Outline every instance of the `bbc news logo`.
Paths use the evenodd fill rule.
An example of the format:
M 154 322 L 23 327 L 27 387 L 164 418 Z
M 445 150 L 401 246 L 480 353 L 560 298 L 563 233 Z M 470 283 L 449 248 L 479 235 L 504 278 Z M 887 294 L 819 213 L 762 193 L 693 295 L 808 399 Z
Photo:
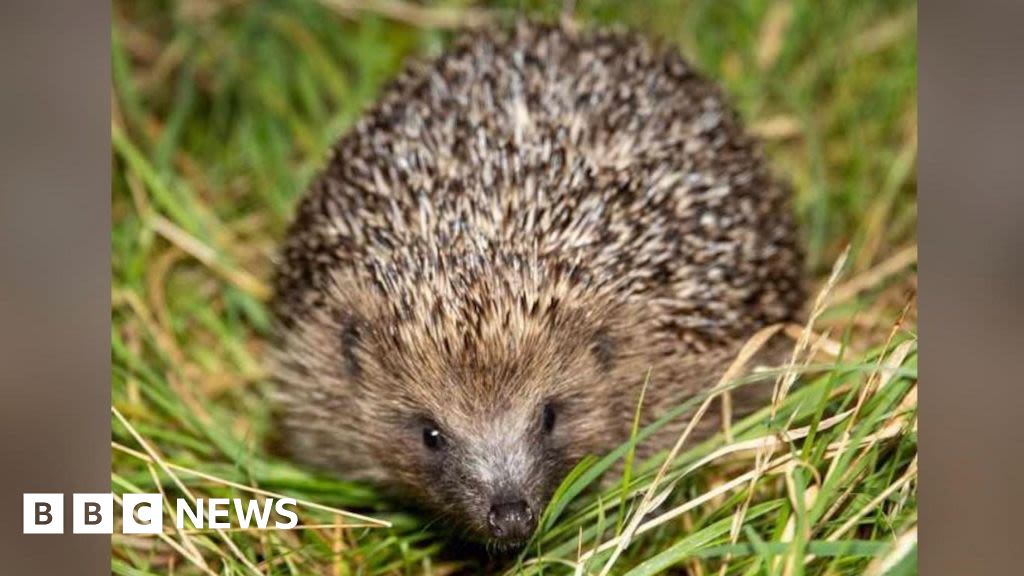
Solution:
M 248 529 L 252 528 L 265 529 L 272 525 L 275 529 L 291 529 L 298 525 L 298 516 L 292 508 L 297 507 L 297 501 L 291 498 L 251 500 L 220 498 L 196 499 L 194 504 L 179 497 L 175 506 L 175 526 L 180 530 L 186 529 L 186 517 L 192 528 L 218 530 L 237 528 Z M 112 534 L 114 530 L 114 497 L 112 493 L 74 493 L 71 501 L 72 532 L 76 534 Z M 23 534 L 63 534 L 65 529 L 64 510 L 64 493 L 28 493 L 23 495 Z M 159 534 L 164 532 L 162 495 L 125 493 L 121 498 L 121 534 Z

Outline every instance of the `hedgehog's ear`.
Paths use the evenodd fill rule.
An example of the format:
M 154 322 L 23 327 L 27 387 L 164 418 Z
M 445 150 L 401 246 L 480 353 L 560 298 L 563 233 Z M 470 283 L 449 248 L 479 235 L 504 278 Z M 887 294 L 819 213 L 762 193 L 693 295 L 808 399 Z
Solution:
M 355 379 L 362 375 L 362 366 L 358 353 L 358 349 L 362 344 L 365 333 L 365 322 L 358 316 L 354 314 L 346 314 L 341 318 L 340 328 L 341 332 L 339 339 L 341 350 L 341 354 L 347 373 Z
M 618 342 L 609 329 L 605 326 L 600 326 L 593 334 L 591 338 L 590 351 L 603 371 L 608 372 L 612 370 L 616 363 L 618 358 Z

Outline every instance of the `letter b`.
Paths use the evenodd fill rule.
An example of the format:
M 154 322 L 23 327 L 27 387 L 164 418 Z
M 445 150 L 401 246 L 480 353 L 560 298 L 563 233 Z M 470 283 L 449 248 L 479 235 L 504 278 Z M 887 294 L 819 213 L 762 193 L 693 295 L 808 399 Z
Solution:
M 109 493 L 99 493 L 79 494 L 75 493 L 73 497 L 73 532 L 77 534 L 111 534 L 113 530 L 113 495 Z
M 52 522 L 51 505 L 44 502 L 38 502 L 35 504 L 36 512 L 35 525 L 47 525 Z
M 63 494 L 57 493 L 36 493 L 23 495 L 23 534 L 63 534 Z

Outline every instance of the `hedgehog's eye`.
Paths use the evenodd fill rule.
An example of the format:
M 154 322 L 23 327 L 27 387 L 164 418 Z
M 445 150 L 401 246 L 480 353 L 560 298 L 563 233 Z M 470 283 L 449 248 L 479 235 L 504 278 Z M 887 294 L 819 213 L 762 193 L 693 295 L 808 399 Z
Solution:
M 435 425 L 428 425 L 423 428 L 422 435 L 424 444 L 428 449 L 436 451 L 444 447 L 446 442 L 444 437 L 440 430 Z
M 553 430 L 556 422 L 556 411 L 555 406 L 551 403 L 544 404 L 542 415 L 542 426 L 543 430 L 546 434 L 550 434 Z

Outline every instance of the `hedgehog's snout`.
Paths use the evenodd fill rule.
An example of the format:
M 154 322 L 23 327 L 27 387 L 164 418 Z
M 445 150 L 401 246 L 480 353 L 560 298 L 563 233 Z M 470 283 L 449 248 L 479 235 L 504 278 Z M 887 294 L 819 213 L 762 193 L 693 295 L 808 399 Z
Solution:
M 543 481 L 546 477 L 529 424 L 525 422 L 511 423 L 507 417 L 496 419 L 488 434 L 472 443 L 469 476 L 475 485 L 469 492 L 475 495 L 470 507 L 482 536 L 497 544 L 514 545 L 522 543 L 529 539 L 537 525 L 537 513 L 543 506 Z
M 493 537 L 500 540 L 513 541 L 524 541 L 531 535 L 535 527 L 536 518 L 529 504 L 524 500 L 509 501 L 492 504 L 488 516 L 488 525 Z

